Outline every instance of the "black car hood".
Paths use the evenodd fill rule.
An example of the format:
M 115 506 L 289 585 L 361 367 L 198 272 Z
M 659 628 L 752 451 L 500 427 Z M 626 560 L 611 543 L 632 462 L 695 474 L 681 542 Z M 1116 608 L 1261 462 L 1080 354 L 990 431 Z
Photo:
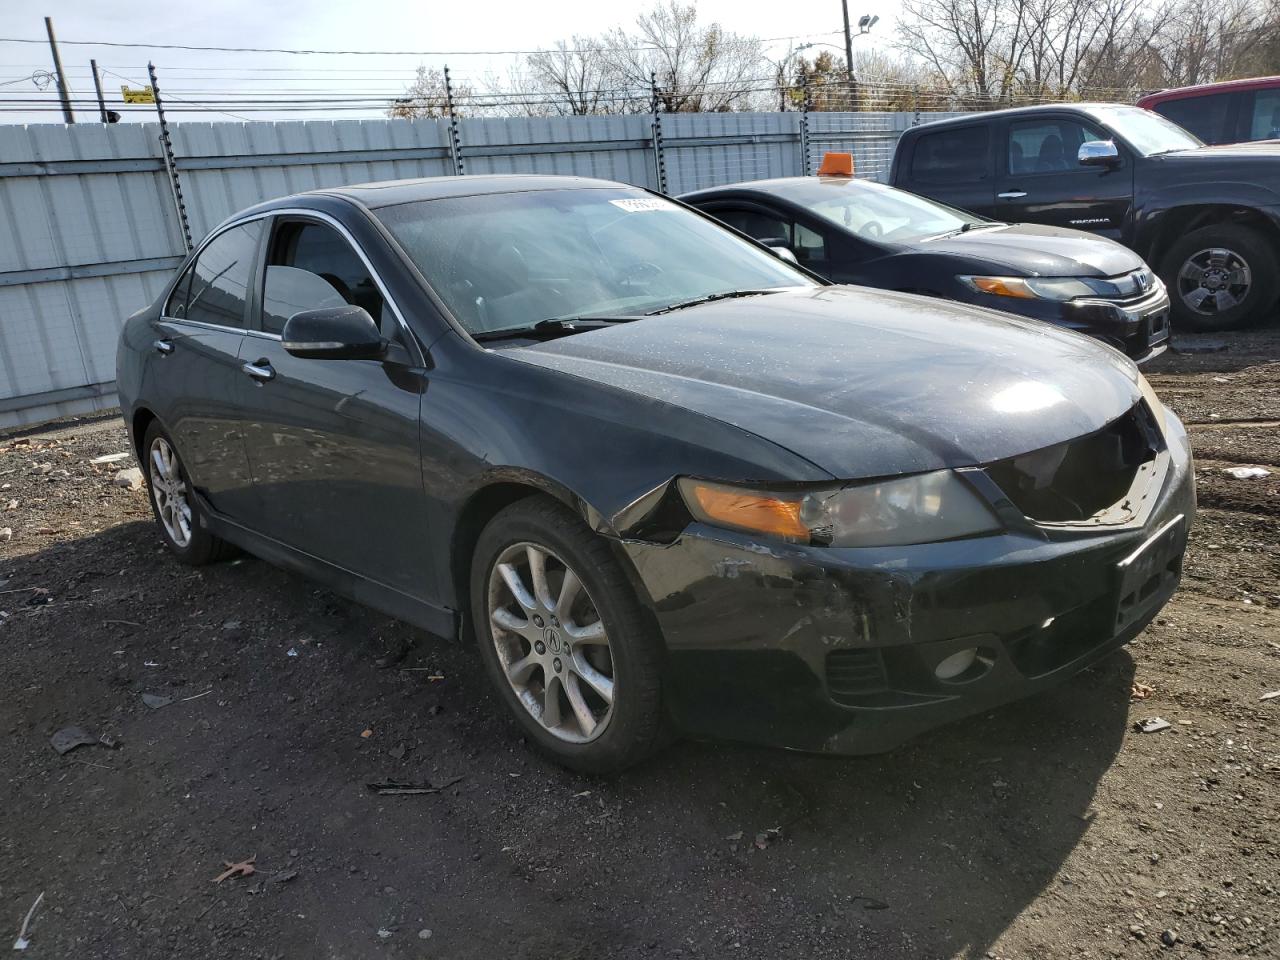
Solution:
M 996 312 L 935 299 L 857 287 L 833 286 L 721 301 L 541 343 L 505 349 L 506 356 L 657 399 L 729 423 L 776 443 L 840 478 L 866 478 L 993 462 L 1092 432 L 1127 411 L 1139 398 L 1136 369 L 1121 355 L 1083 336 Z
M 921 242 L 912 248 L 927 252 L 939 252 L 985 260 L 1017 275 L 1111 277 L 1144 267 L 1142 259 L 1134 252 L 1116 242 L 1081 231 L 1065 228 L 1021 223 L 981 228 Z

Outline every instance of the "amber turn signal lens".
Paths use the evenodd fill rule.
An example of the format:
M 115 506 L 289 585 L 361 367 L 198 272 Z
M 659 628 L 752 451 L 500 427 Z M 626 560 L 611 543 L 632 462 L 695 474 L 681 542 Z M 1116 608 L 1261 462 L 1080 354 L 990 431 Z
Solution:
M 1036 299 L 1036 295 L 1023 283 L 1019 282 L 1014 278 L 980 277 L 972 277 L 972 284 L 978 289 L 986 293 L 1001 296 L 1028 299 Z
M 730 527 L 769 534 L 789 539 L 807 541 L 811 538 L 810 530 L 800 519 L 801 499 L 778 499 L 707 484 L 692 483 L 691 488 L 698 507 L 707 520 Z

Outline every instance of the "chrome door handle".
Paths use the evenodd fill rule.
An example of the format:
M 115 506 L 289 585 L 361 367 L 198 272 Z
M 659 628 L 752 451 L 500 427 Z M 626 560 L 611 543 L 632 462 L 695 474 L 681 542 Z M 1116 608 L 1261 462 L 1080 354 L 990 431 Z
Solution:
M 158 339 L 152 342 L 154 349 L 159 353 L 163 355 L 170 355 L 174 350 L 174 345 L 169 339 Z
M 1018 199 L 1026 196 L 1028 192 L 1015 190 L 1001 193 L 996 196 L 1001 199 Z
M 242 365 L 242 371 L 251 377 L 259 381 L 267 381 L 272 380 L 275 376 L 275 372 L 270 363 L 265 360 L 252 363 L 246 363 Z

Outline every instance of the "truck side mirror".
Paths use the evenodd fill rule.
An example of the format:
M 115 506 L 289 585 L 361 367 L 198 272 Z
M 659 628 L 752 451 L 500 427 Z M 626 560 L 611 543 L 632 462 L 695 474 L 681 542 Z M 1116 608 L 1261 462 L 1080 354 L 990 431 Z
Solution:
M 1120 159 L 1118 150 L 1113 141 L 1109 140 L 1098 140 L 1081 143 L 1078 153 L 1078 163 L 1083 166 L 1096 166 L 1109 167 L 1117 165 Z

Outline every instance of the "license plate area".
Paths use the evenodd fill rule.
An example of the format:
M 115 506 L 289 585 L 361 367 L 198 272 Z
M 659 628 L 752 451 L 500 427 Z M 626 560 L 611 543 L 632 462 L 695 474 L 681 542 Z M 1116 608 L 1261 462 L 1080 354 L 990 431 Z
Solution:
M 1180 578 L 1186 539 L 1185 517 L 1181 514 L 1168 522 L 1130 554 L 1117 564 L 1118 594 L 1116 625 L 1117 632 L 1124 630 L 1142 617 L 1157 599 L 1167 595 Z

